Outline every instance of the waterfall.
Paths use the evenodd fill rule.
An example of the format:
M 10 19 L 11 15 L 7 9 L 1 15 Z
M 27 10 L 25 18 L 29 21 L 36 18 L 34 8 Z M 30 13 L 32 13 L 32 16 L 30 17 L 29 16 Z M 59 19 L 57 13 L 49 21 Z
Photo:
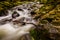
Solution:
M 35 10 L 39 8 L 37 5 L 35 8 L 30 8 L 34 6 L 33 5 L 37 4 L 32 2 L 28 4 L 26 4 L 20 5 L 12 8 L 12 9 L 6 11 L 8 11 L 8 15 L 6 16 L 0 17 L 0 31 L 3 30 L 5 31 L 3 32 L 5 33 L 1 34 L 6 36 L 3 36 L 1 40 L 19 40 L 17 39 L 25 34 L 28 34 L 31 29 L 35 27 L 34 26 L 33 24 L 36 24 L 36 22 L 33 18 L 30 13 Z M 32 24 L 26 24 L 28 23 L 34 23 Z M 39 4 L 38 3 L 38 5 L 39 5 Z

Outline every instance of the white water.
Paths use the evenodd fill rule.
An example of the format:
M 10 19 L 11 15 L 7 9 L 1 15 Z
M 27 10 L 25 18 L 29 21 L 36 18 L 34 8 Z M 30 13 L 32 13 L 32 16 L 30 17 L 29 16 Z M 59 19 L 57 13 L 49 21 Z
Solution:
M 23 11 L 19 11 L 18 9 L 20 9 L 20 6 L 14 7 L 12 11 L 11 10 L 8 10 L 9 15 L 6 16 L 0 17 L 0 21 L 4 20 L 4 19 L 12 19 L 12 14 L 13 14 L 13 12 L 16 12 L 19 13 L 20 16 L 15 18 L 10 22 L 5 23 L 4 25 L 0 25 L 0 31 L 3 30 L 5 31 L 5 35 L 7 35 L 0 40 L 17 40 L 18 38 L 21 37 L 22 35 L 29 33 L 30 30 L 31 30 L 31 28 L 34 28 L 34 25 L 31 24 L 22 25 L 22 26 L 20 26 L 20 23 L 17 24 L 17 23 L 14 25 L 14 22 L 13 21 L 15 21 L 15 20 L 20 20 L 20 22 L 23 17 L 26 19 L 22 20 L 22 22 L 26 22 L 26 23 L 33 23 L 36 24 L 36 21 L 35 20 L 34 21 L 30 13 L 31 11 L 33 11 L 34 9 L 32 10 L 23 9 L 23 8 L 21 8 Z M 30 6 L 26 8 L 29 8 Z M 29 19 L 29 20 L 28 20 Z M 27 21 L 28 20 L 28 21 Z

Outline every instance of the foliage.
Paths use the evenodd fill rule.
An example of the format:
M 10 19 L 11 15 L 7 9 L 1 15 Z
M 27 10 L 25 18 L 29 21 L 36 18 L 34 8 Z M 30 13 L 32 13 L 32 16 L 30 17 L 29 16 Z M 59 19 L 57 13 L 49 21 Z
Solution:
M 60 3 L 59 3 L 60 1 L 59 0 L 40 0 L 41 4 L 44 4 L 44 6 L 42 7 L 38 11 L 37 10 L 35 11 L 37 14 L 36 14 L 35 19 L 39 19 L 39 25 L 43 24 L 44 26 L 43 28 L 41 28 L 41 26 L 37 26 L 40 27 L 40 30 L 38 31 L 37 29 L 34 30 L 34 33 L 32 33 L 33 31 L 31 32 L 34 38 L 37 38 L 35 40 L 60 40 L 60 34 L 59 34 L 59 30 L 56 29 L 60 29 L 60 28 L 58 28 L 58 26 L 60 26 Z M 58 31 L 58 33 L 56 32 L 56 30 Z M 56 26 L 54 29 L 54 26 Z M 42 29 L 45 29 L 45 30 L 42 30 Z M 51 26 L 50 24 L 52 24 Z M 55 30 L 55 32 L 53 30 Z M 53 32 L 52 34 L 51 32 Z M 52 30 L 53 27 L 53 30 Z M 51 31 L 51 32 L 48 31 Z M 55 25 L 53 26 L 53 25 Z M 35 34 L 35 33 L 37 33 Z M 58 2 L 59 1 L 59 2 Z M 57 28 L 56 27 L 57 27 Z M 38 28 L 39 29 L 39 28 Z M 45 28 L 46 28 L 46 29 Z M 37 30 L 37 31 L 36 30 Z M 52 30 L 52 31 L 51 31 Z M 55 33 L 56 32 L 56 33 Z M 48 36 L 47 36 L 48 35 Z M 59 36 L 58 36 L 59 35 Z
M 35 19 L 38 19 L 38 21 L 39 23 L 38 23 L 40 26 L 38 26 L 36 29 L 32 30 L 30 33 L 31 33 L 31 35 L 33 37 L 34 40 L 60 40 L 59 38 L 60 38 L 60 36 L 57 37 L 57 35 L 60 35 L 59 33 L 56 33 L 56 34 L 55 33 L 49 33 L 49 31 L 52 28 L 50 27 L 51 25 L 49 24 L 50 23 L 54 25 L 57 26 L 57 27 L 60 26 L 60 0 L 4 0 L 4 1 L 2 1 L 0 0 L 0 13 L 1 13 L 6 10 L 9 9 L 15 6 L 20 5 L 24 3 L 25 3 L 30 1 L 36 2 L 39 1 L 41 4 L 44 4 L 44 6 L 34 12 L 36 12 L 36 15 L 34 17 L 35 17 Z M 43 24 L 43 26 L 40 25 Z M 38 27 L 40 27 L 39 29 Z M 59 32 L 60 30 L 58 30 Z M 48 26 L 47 23 L 48 23 Z M 60 29 L 58 28 L 58 29 Z M 53 26 L 52 26 L 53 27 Z M 57 30 L 57 29 L 56 30 Z

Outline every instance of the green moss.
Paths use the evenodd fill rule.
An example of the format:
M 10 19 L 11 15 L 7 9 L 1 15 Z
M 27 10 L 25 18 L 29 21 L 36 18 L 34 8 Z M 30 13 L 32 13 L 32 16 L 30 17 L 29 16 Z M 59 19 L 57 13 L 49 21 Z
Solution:
M 4 11 L 13 7 L 19 5 L 27 3 L 27 4 L 32 1 L 34 2 L 35 1 L 39 1 L 39 2 L 44 4 L 44 6 L 39 9 L 36 13 L 36 18 L 39 19 L 39 24 L 47 24 L 45 23 L 50 22 L 54 25 L 59 25 L 60 27 L 60 20 L 59 22 L 60 18 L 60 2 L 59 4 L 60 0 L 6 0 L 2 1 L 0 0 L 0 14 Z M 45 38 L 48 32 L 47 30 L 42 30 L 36 31 L 38 30 L 33 30 L 32 29 L 31 34 L 33 38 L 33 39 L 37 40 L 50 40 L 46 38 Z M 4 34 L 3 35 L 1 31 L 0 34 L 1 35 L 0 38 L 2 38 Z M 46 34 L 44 34 L 45 31 Z M 42 27 L 42 29 L 43 29 L 43 28 Z M 40 38 L 41 39 L 39 39 L 39 38 Z

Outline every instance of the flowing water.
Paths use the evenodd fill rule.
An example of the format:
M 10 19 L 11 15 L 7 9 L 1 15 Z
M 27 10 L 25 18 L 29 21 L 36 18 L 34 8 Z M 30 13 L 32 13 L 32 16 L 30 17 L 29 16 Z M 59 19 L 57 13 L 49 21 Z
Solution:
M 9 10 L 7 10 L 8 11 L 8 15 L 7 16 L 2 16 L 2 17 L 0 17 L 0 31 L 2 31 L 3 30 L 4 33 L 2 35 L 4 35 L 1 40 L 17 40 L 18 38 L 21 37 L 22 35 L 29 33 L 29 31 L 31 30 L 31 28 L 34 28 L 34 25 L 33 24 L 36 24 L 36 21 L 33 18 L 31 14 L 31 12 L 39 8 L 39 7 L 41 7 L 41 5 L 39 6 L 39 3 L 33 3 L 32 1 L 31 3 L 27 4 L 20 5 L 13 8 Z M 26 24 L 26 23 L 33 23 L 33 24 Z M 33 5 L 36 5 L 36 6 L 33 7 Z M 36 4 L 37 4 L 37 5 Z M 0 35 L 1 35 L 1 34 Z

